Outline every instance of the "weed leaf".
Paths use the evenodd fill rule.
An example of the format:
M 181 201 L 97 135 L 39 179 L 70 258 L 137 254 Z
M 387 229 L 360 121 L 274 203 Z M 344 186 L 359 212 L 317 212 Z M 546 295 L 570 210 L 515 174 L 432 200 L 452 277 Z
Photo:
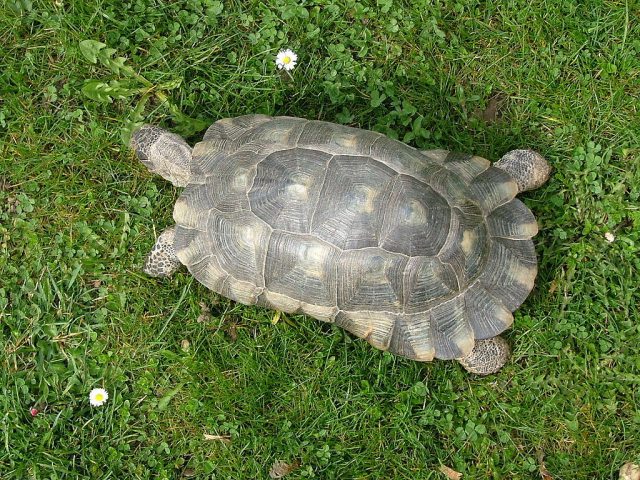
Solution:
M 165 411 L 173 397 L 181 390 L 183 385 L 182 384 L 172 389 L 159 400 L 158 405 L 158 411 Z
M 80 50 L 84 57 L 92 63 L 95 64 L 97 63 L 98 54 L 100 50 L 106 47 L 106 44 L 93 40 L 84 40 L 79 43 Z

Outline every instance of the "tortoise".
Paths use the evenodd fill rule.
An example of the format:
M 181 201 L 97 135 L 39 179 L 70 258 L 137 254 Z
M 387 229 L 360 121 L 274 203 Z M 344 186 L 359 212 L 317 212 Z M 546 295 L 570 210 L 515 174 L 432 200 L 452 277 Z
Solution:
M 513 314 L 532 291 L 538 267 L 532 238 L 539 230 L 534 216 L 515 194 L 542 186 L 552 170 L 542 156 L 531 150 L 512 150 L 493 164 L 482 157 L 439 150 L 421 151 L 379 133 L 322 121 L 254 114 L 219 120 L 209 127 L 202 140 L 192 148 L 179 135 L 145 124 L 133 133 L 130 145 L 144 165 L 178 187 L 185 187 L 172 210 L 175 224 L 162 232 L 146 260 L 144 271 L 151 276 L 166 277 L 183 265 L 204 286 L 235 301 L 309 316 L 338 325 L 377 348 L 419 361 L 456 358 L 469 372 L 483 375 L 499 371 L 510 355 L 508 343 L 499 335 L 513 324 Z

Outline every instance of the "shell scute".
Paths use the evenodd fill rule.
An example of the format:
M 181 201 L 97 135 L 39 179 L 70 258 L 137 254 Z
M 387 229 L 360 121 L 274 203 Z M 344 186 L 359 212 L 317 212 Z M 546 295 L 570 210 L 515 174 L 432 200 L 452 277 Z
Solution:
M 443 165 L 448 170 L 456 174 L 456 176 L 466 183 L 468 184 L 479 175 L 488 169 L 491 165 L 489 161 L 481 157 L 473 155 L 453 152 L 447 152 Z
M 338 265 L 337 303 L 340 310 L 371 310 L 402 313 L 403 309 L 404 298 L 403 279 L 403 272 L 408 260 L 405 256 L 390 253 L 378 248 L 344 251 L 341 255 Z
M 451 217 L 451 209 L 446 200 L 428 185 L 412 177 L 405 175 L 400 175 L 394 183 L 391 195 L 385 208 L 381 232 L 380 245 L 386 250 L 412 256 L 431 256 L 436 255 L 445 243 L 448 233 Z
M 404 312 L 409 313 L 416 313 L 428 311 L 439 303 L 441 299 L 454 295 L 459 291 L 457 279 L 455 272 L 451 266 L 442 262 L 436 257 L 411 257 L 408 262 L 403 275 L 405 298 Z
M 331 155 L 321 151 L 298 148 L 293 148 L 269 154 L 257 164 L 256 174 L 248 193 L 248 200 L 250 204 L 250 210 L 273 228 L 294 233 L 309 233 L 311 229 L 311 222 L 323 185 L 323 178 Z
M 339 155 L 332 158 L 327 168 L 320 197 L 324 200 L 317 203 L 313 217 L 311 233 L 343 250 L 371 247 L 379 245 L 384 209 L 391 193 L 391 187 L 396 174 L 392 170 L 381 163 L 365 157 L 357 157 L 346 155 Z
M 333 307 L 337 305 L 336 293 L 337 289 L 337 263 L 339 256 L 339 249 L 310 235 L 301 235 L 288 233 L 280 231 L 274 231 L 270 237 L 264 272 L 265 286 L 268 290 L 280 293 L 294 299 L 310 299 L 304 303 L 312 303 L 320 306 Z
M 296 142 L 297 146 L 309 149 L 315 149 L 336 155 L 346 155 L 369 156 L 371 147 L 376 140 L 383 135 L 375 132 L 361 130 L 354 128 L 321 121 L 309 121 L 304 127 Z

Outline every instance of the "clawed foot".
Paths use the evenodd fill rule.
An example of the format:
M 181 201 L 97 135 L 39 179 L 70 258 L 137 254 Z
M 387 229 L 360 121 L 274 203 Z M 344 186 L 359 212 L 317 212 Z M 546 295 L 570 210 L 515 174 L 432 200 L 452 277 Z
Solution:
M 510 348 L 506 340 L 499 336 L 481 340 L 476 340 L 474 348 L 469 355 L 458 360 L 461 365 L 468 371 L 480 375 L 487 375 L 498 372 L 504 365 L 510 356 Z
M 171 275 L 180 267 L 181 263 L 175 253 L 174 245 L 175 227 L 171 227 L 164 230 L 157 240 L 153 248 L 146 259 L 143 271 L 147 274 L 154 277 L 163 277 Z

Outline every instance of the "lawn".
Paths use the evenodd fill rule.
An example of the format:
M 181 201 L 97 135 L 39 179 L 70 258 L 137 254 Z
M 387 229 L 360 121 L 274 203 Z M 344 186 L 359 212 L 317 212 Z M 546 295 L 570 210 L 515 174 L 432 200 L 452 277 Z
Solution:
M 613 479 L 624 462 L 640 463 L 640 327 L 638 277 L 640 266 L 640 4 L 635 0 L 562 0 L 485 2 L 460 0 L 246 0 L 5 0 L 0 7 L 0 360 L 0 479 L 262 479 L 278 459 L 291 467 L 286 479 L 446 479 L 442 465 L 462 473 L 464 479 Z M 381 352 L 333 326 L 304 317 L 239 305 L 208 291 L 183 270 L 167 281 L 145 277 L 140 268 L 158 233 L 172 223 L 172 206 L 180 192 L 139 163 L 124 143 L 133 125 L 144 121 L 164 126 L 196 143 L 209 123 L 221 118 L 255 112 L 326 120 L 376 130 L 420 148 L 441 148 L 478 154 L 494 161 L 513 148 L 536 148 L 554 167 L 553 179 L 542 188 L 523 196 L 541 226 L 536 242 L 540 270 L 533 293 L 515 315 L 514 327 L 506 334 L 515 356 L 499 374 L 483 378 L 466 373 L 456 362 L 417 363 Z M 298 64 L 289 76 L 275 68 L 275 55 L 285 47 L 298 52 Z M 103 407 L 89 406 L 89 391 L 103 386 L 111 396 Z

